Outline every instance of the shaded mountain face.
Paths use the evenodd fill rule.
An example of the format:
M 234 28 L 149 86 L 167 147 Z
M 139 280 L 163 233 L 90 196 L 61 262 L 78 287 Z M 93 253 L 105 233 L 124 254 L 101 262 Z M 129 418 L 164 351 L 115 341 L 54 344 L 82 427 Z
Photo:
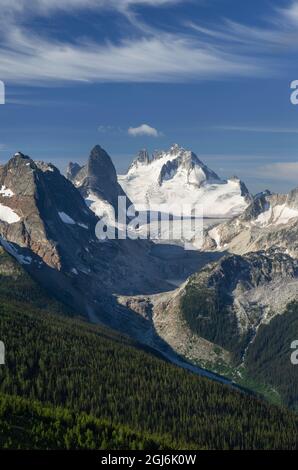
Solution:
M 95 272 L 95 266 L 100 264 L 100 252 L 95 234 L 95 227 L 97 220 L 92 211 L 88 209 L 80 193 L 53 165 L 35 161 L 18 152 L 9 162 L 0 169 L 0 183 L 1 187 L 0 202 L 0 242 L 4 249 L 18 260 L 33 277 L 60 299 L 73 306 L 77 305 L 88 317 L 88 300 L 82 294 L 88 283 L 88 276 Z M 94 290 L 90 284 L 89 290 L 90 294 Z
M 228 217 L 242 212 L 247 206 L 251 198 L 245 184 L 236 178 L 232 178 L 227 181 L 221 180 L 219 176 L 205 165 L 193 152 L 186 150 L 175 143 L 167 152 L 155 152 L 150 160 L 147 150 L 141 151 L 131 165 L 126 175 L 118 176 L 118 180 L 124 190 L 137 208 L 145 204 L 152 204 L 159 208 L 161 212 L 179 214 L 183 205 L 187 204 L 193 207 L 201 205 L 206 216 Z
M 227 250 L 232 252 L 241 254 L 254 251 L 270 249 L 272 247 L 279 247 L 280 250 L 288 253 L 295 257 L 298 257 L 298 189 L 295 189 L 288 194 L 272 194 L 267 191 L 256 196 L 251 203 L 241 215 L 228 222 L 217 226 L 206 234 L 205 249 Z
M 92 212 L 88 210 L 82 197 L 69 181 L 63 177 L 53 165 L 40 162 L 35 162 L 21 153 L 17 153 L 7 164 L 0 168 L 0 224 L 1 236 L 21 247 L 29 248 L 49 266 L 58 270 L 74 263 L 80 251 L 79 246 L 89 243 L 90 235 L 95 226 L 96 220 Z
M 82 168 L 79 164 L 71 162 L 70 162 L 67 167 L 66 172 L 66 178 L 72 181 L 73 181 L 81 169 Z
M 118 208 L 118 197 L 127 195 L 118 183 L 116 171 L 111 159 L 107 152 L 98 145 L 91 150 L 87 164 L 81 167 L 77 164 L 69 163 L 66 174 L 68 178 L 80 192 L 85 200 L 89 201 L 90 208 L 99 216 L 103 215 L 105 211 L 109 211 L 109 206 L 113 207 L 117 216 Z M 132 205 L 128 199 L 127 205 Z
M 41 162 L 36 162 L 19 152 L 5 165 L 0 170 L 0 226 L 1 242 L 4 247 L 29 269 L 41 271 L 43 267 L 70 278 L 87 277 L 92 274 L 96 277 L 96 272 L 102 267 L 105 258 L 109 258 L 112 266 L 112 260 L 119 252 L 117 241 L 100 244 L 95 235 L 95 226 L 98 220 L 94 214 L 87 206 L 80 192 L 52 165 Z M 123 250 L 128 249 L 128 244 L 124 243 Z M 105 287 L 109 284 L 107 277 Z M 101 255 L 104 249 L 105 256 Z M 109 276 L 113 276 L 112 271 Z
M 193 337 L 188 346 L 191 347 L 202 338 L 234 354 L 236 358 L 240 359 L 244 353 L 245 349 L 256 333 L 260 325 L 269 323 L 275 316 L 283 312 L 289 302 L 298 301 L 298 261 L 278 251 L 273 250 L 266 252 L 251 253 L 244 256 L 232 255 L 226 255 L 218 261 L 208 265 L 192 276 L 179 288 L 168 296 L 162 294 L 159 301 L 154 300 L 155 310 L 154 320 L 156 329 L 166 341 L 170 340 L 171 345 L 176 351 L 186 330 L 190 331 L 197 336 L 197 340 Z M 201 352 L 198 348 L 198 360 Z M 185 319 L 177 323 L 177 319 Z M 188 356 L 184 350 L 183 355 Z M 187 343 L 182 346 L 187 348 Z

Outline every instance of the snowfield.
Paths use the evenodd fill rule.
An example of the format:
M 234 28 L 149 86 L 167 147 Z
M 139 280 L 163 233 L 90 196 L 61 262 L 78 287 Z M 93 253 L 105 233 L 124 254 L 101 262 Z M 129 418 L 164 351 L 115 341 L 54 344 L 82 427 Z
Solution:
M 14 195 L 13 191 L 11 189 L 7 188 L 3 185 L 2 186 L 0 190 L 0 195 L 2 195 L 4 197 L 13 197 Z
M 2 204 L 0 204 L 0 220 L 5 222 L 9 224 L 15 223 L 20 221 L 20 217 L 18 215 L 14 210 L 9 207 Z
M 281 205 L 277 205 L 273 207 L 269 204 L 267 210 L 263 212 L 259 215 L 255 221 L 255 224 L 258 224 L 264 226 L 273 224 L 278 225 L 283 225 L 288 223 L 291 219 L 298 218 L 298 209 L 288 207 L 285 203 Z
M 127 174 L 118 176 L 119 183 L 138 210 L 145 210 L 145 205 L 156 206 L 157 211 L 168 213 L 179 216 L 182 210 L 185 215 L 192 215 L 191 208 L 202 207 L 204 217 L 231 217 L 239 214 L 247 207 L 248 203 L 241 190 L 241 183 L 238 179 L 222 180 L 200 161 L 196 155 L 175 145 L 167 152 L 162 152 L 154 159 L 149 162 L 135 161 L 131 166 Z
M 59 216 L 63 223 L 64 222 L 66 224 L 73 225 L 77 225 L 83 228 L 88 229 L 88 226 L 82 223 L 76 222 L 67 214 L 64 212 L 58 212 Z

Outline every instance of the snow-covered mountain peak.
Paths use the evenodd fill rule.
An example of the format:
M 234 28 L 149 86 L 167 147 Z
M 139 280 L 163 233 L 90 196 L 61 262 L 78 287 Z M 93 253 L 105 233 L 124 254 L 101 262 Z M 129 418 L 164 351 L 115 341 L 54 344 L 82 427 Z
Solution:
M 170 154 L 175 156 L 179 156 L 181 153 L 185 153 L 187 151 L 184 148 L 179 145 L 179 144 L 176 143 L 172 145 L 169 151 Z
M 147 149 L 143 149 L 139 151 L 136 157 L 131 164 L 128 170 L 128 172 L 132 171 L 136 168 L 137 168 L 141 165 L 148 165 L 150 162 L 150 157 L 148 152 Z
M 181 148 L 173 147 L 173 154 L 170 150 L 170 155 L 175 157 L 163 164 L 160 173 L 158 182 L 161 186 L 165 180 L 166 181 L 173 179 L 181 179 L 180 183 L 192 185 L 199 187 L 206 183 L 221 183 L 220 179 L 216 174 L 200 161 L 196 154 L 191 151 L 187 151 Z
M 149 166 L 150 173 L 156 175 L 155 182 L 161 183 L 164 175 L 168 179 L 169 174 L 175 175 L 177 171 L 180 168 L 190 172 L 196 167 L 199 171 L 199 178 L 195 178 L 197 184 L 199 185 L 208 180 L 220 182 L 220 178 L 203 163 L 201 161 L 194 152 L 185 149 L 177 144 L 173 144 L 168 151 L 157 151 L 153 153 L 152 158 L 150 158 L 147 150 L 145 149 L 140 151 L 130 166 L 128 172 L 129 177 L 134 177 L 135 175 L 147 170 L 145 167 Z M 185 175 L 186 179 L 188 179 L 187 173 Z
M 192 159 L 197 162 L 197 163 L 202 164 L 202 163 L 199 159 L 191 150 L 187 150 L 178 144 L 173 144 L 168 150 L 164 151 L 157 151 L 153 153 L 151 162 L 152 161 L 161 160 L 161 159 L 170 161 L 174 159 L 179 158 L 183 161 L 189 160 Z
M 155 152 L 150 160 L 147 151 L 141 151 L 130 167 L 127 174 L 118 176 L 119 183 L 136 207 L 149 203 L 160 206 L 160 210 L 172 213 L 179 212 L 183 204 L 196 205 L 203 205 L 207 216 L 224 216 L 239 214 L 247 207 L 249 194 L 244 184 L 239 180 L 232 179 L 228 181 L 223 180 L 202 162 L 193 151 L 185 149 L 177 144 L 173 144 L 168 151 Z
M 267 250 L 273 247 L 278 247 L 294 257 L 298 256 L 297 234 L 298 226 L 298 188 L 287 194 L 271 194 L 270 191 L 265 191 L 256 195 L 250 204 L 241 215 L 226 223 L 224 223 L 210 230 L 206 238 L 205 249 L 228 250 L 238 254 L 242 254 L 251 251 Z
M 185 149 L 177 144 L 173 144 L 168 151 L 154 151 L 150 158 L 149 154 L 146 148 L 139 151 L 137 155 L 132 162 L 128 169 L 128 173 L 134 173 L 136 169 L 143 166 L 152 165 L 151 168 L 160 167 L 164 164 L 177 158 L 179 158 L 180 163 L 191 162 L 203 166 L 203 164 L 195 154 L 191 151 Z

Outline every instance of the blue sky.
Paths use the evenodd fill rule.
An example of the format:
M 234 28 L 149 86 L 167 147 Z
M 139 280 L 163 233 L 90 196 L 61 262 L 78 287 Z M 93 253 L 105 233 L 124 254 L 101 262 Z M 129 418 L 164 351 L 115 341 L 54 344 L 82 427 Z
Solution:
M 150 151 L 167 148 L 174 142 L 195 151 L 204 162 L 224 177 L 239 175 L 253 192 L 268 188 L 274 191 L 286 191 L 298 185 L 298 107 L 290 103 L 290 83 L 298 77 L 298 0 L 117 0 L 0 0 L 0 79 L 6 84 L 6 104 L 0 106 L 0 161 L 4 162 L 18 149 L 35 158 L 51 161 L 62 169 L 69 160 L 84 162 L 92 146 L 99 143 L 110 153 L 119 172 L 124 171 L 139 148 L 147 147 Z

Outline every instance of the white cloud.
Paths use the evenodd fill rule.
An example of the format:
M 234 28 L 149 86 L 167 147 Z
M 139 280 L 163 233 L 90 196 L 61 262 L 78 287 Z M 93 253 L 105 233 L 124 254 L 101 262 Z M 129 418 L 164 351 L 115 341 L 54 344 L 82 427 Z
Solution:
M 297 26 L 298 24 L 298 0 L 288 0 L 288 6 L 282 8 L 276 7 L 269 11 L 266 17 L 261 19 L 263 20 L 263 26 L 248 25 L 225 18 L 219 23 L 210 27 L 192 22 L 186 23 L 189 27 L 198 32 L 201 37 L 208 38 L 210 42 L 217 42 L 220 40 L 225 46 L 226 50 L 236 50 L 245 54 L 250 51 L 261 52 L 271 55 L 277 52 L 288 51 L 296 52 L 296 47 L 298 36 Z
M 64 43 L 51 39 L 41 38 L 16 27 L 7 31 L 5 48 L 2 47 L 0 58 L 0 75 L 2 79 L 21 83 L 36 81 L 42 82 L 63 81 L 124 82 L 178 82 L 210 78 L 219 79 L 231 76 L 253 76 L 265 73 L 263 66 L 259 60 L 225 53 L 215 48 L 209 49 L 204 47 L 193 38 L 170 34 L 140 38 L 135 40 L 124 40 L 116 45 L 112 43 L 99 44 L 93 43 Z
M 53 12 L 66 11 L 70 12 L 75 10 L 86 9 L 100 10 L 101 9 L 114 9 L 123 12 L 128 11 L 129 9 L 139 5 L 148 5 L 154 7 L 162 6 L 168 4 L 178 3 L 184 0 L 30 0 L 30 2 L 27 0 L 0 0 L 0 8 L 2 13 L 16 15 L 45 15 L 53 13 Z
M 226 125 L 222 125 L 220 126 L 216 126 L 212 127 L 212 129 L 219 130 L 235 132 L 241 132 L 262 133 L 285 134 L 298 134 L 298 128 L 276 127 L 253 126 L 246 126 Z
M 280 13 L 284 16 L 285 20 L 293 23 L 296 24 L 298 23 L 298 2 L 297 0 L 293 0 L 289 5 L 288 7 L 282 8 L 279 9 Z
M 298 1 L 291 2 L 287 8 L 273 9 L 263 27 L 255 27 L 226 20 L 211 27 L 189 23 L 187 30 L 169 33 L 155 29 L 136 16 L 137 7 L 143 5 L 158 7 L 179 3 L 186 0 L 29 0 L 0 0 L 0 77 L 4 80 L 21 83 L 34 82 L 47 83 L 69 81 L 114 82 L 182 82 L 206 79 L 224 79 L 228 77 L 240 77 L 273 76 L 278 67 L 278 61 L 274 59 L 275 48 L 295 48 L 298 32 L 292 23 L 296 17 L 298 22 Z M 74 38 L 69 43 L 49 36 L 35 34 L 30 27 L 29 16 L 48 15 L 61 12 L 71 14 L 76 11 L 89 9 L 97 11 L 110 9 L 118 11 L 131 22 L 131 28 L 138 28 L 139 36 L 130 37 L 116 43 L 111 41 L 102 43 Z
M 135 128 L 131 127 L 128 129 L 128 134 L 134 137 L 143 136 L 157 137 L 162 134 L 156 129 L 152 127 L 147 124 L 143 124 Z
M 258 168 L 253 176 L 260 178 L 265 178 L 272 179 L 278 181 L 282 181 L 295 182 L 297 187 L 298 175 L 298 162 L 277 162 L 271 164 L 265 165 Z

